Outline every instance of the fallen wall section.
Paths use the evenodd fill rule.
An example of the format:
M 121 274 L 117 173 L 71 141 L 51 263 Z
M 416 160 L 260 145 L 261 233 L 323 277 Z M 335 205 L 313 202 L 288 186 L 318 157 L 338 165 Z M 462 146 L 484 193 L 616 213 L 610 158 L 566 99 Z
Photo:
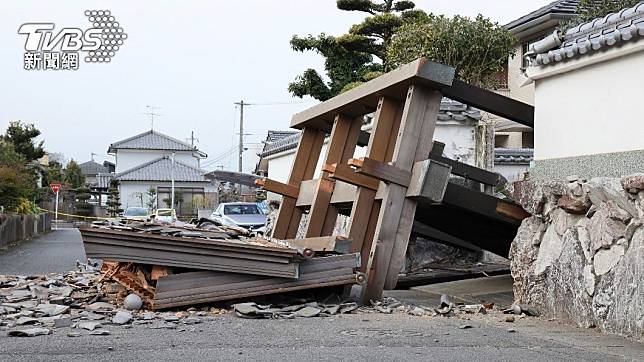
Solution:
M 635 174 L 620 178 L 595 178 L 588 181 L 569 176 L 568 182 L 544 183 L 525 182 L 517 186 L 518 197 L 525 208 L 534 215 L 524 220 L 511 247 L 510 256 L 516 302 L 530 304 L 538 308 L 551 317 L 571 321 L 582 327 L 596 327 L 603 331 L 644 340 L 644 236 L 644 174 Z

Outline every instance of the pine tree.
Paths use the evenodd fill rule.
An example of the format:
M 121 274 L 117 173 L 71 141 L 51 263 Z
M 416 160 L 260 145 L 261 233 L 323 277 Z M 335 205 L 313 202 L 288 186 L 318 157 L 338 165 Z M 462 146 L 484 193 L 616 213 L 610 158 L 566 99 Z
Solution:
M 89 188 L 83 188 L 76 189 L 76 199 L 77 201 L 75 205 L 76 211 L 77 214 L 83 216 L 93 216 L 93 206 L 87 202 L 91 197 Z
M 108 198 L 106 203 L 108 207 L 107 211 L 112 217 L 116 217 L 120 213 L 124 211 L 121 207 L 119 190 L 116 188 L 111 188 L 107 191 L 109 192 Z

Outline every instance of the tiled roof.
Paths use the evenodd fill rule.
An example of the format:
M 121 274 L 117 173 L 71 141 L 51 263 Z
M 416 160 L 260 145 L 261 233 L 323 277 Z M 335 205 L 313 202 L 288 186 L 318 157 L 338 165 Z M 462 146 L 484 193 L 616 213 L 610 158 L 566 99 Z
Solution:
M 533 65 L 539 65 L 543 66 L 594 53 L 630 41 L 635 41 L 644 37 L 644 1 L 637 5 L 577 26 L 570 29 L 563 34 L 556 32 L 532 45 L 529 54 Z
M 95 185 L 92 185 L 98 188 L 106 189 L 110 187 L 111 180 L 116 176 L 112 173 L 104 173 L 106 174 L 101 173 L 96 176 L 97 181 Z
M 438 122 L 448 122 L 452 121 L 463 122 L 467 120 L 477 121 L 481 119 L 482 116 L 479 110 L 459 102 L 445 98 L 441 102 L 438 118 Z M 301 135 L 300 131 L 295 131 L 295 133 L 271 143 L 266 144 L 262 152 L 258 153 L 259 157 L 264 157 L 279 153 L 288 150 L 296 148 L 299 142 Z
M 107 173 L 110 171 L 107 167 L 92 160 L 83 163 L 79 165 L 81 172 L 85 175 L 96 175 L 100 173 Z
M 275 142 L 282 139 L 299 133 L 299 131 L 291 130 L 269 130 L 267 134 L 266 142 L 268 143 Z
M 530 163 L 533 159 L 534 153 L 534 149 L 530 148 L 495 148 L 494 161 L 494 165 L 503 164 L 526 165 Z
M 156 131 L 151 130 L 114 143 L 109 146 L 108 153 L 112 153 L 116 150 L 121 149 L 150 150 L 186 151 L 194 151 L 200 153 L 204 157 L 208 157 L 204 152 L 199 151 L 196 147 L 184 142 Z
M 541 8 L 519 18 L 504 26 L 509 30 L 511 30 L 519 26 L 546 15 L 552 15 L 556 17 L 569 18 L 573 17 L 577 12 L 577 8 L 581 0 L 557 0 Z
M 164 156 L 115 175 L 114 179 L 118 181 L 170 181 L 172 177 L 172 162 L 169 157 Z M 205 171 L 175 160 L 174 169 L 174 179 L 178 182 L 209 182 L 204 178 Z

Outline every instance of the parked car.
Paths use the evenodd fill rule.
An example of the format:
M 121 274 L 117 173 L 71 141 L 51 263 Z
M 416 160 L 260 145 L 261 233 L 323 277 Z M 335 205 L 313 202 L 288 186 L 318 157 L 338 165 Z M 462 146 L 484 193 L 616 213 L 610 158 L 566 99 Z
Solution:
M 158 221 L 167 223 L 171 223 L 177 220 L 176 214 L 176 210 L 167 208 L 160 208 L 162 209 L 157 209 L 156 213 L 152 215 L 154 219 Z
M 242 227 L 254 232 L 260 233 L 264 233 L 267 216 L 255 203 L 234 202 L 232 203 L 221 203 L 211 215 L 211 219 L 224 225 L 237 226 Z
M 141 220 L 145 220 L 149 218 L 149 212 L 147 208 L 141 207 L 128 207 L 121 215 L 123 218 Z

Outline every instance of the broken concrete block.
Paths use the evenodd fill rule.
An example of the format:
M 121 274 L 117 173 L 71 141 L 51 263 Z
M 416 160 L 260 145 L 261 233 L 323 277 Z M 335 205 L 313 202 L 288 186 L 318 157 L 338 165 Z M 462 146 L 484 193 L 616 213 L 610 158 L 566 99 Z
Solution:
M 131 313 L 124 311 L 117 311 L 117 313 L 113 316 L 112 321 L 113 324 L 121 325 L 129 322 L 133 317 Z

